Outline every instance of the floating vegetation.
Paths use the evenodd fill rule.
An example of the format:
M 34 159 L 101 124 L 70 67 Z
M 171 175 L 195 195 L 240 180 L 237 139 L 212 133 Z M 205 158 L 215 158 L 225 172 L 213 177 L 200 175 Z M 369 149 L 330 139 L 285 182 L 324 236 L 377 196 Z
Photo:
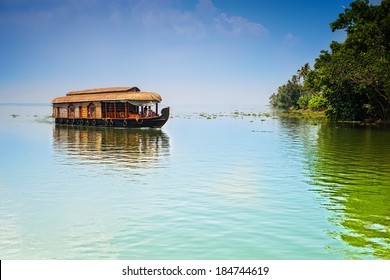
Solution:
M 270 118 L 272 114 L 268 113 L 255 113 L 251 112 L 251 113 L 236 111 L 232 111 L 234 112 L 227 113 L 223 112 L 215 113 L 204 113 L 206 112 L 197 113 L 197 116 L 201 119 L 207 119 L 209 120 L 226 118 L 243 119 L 247 118 L 251 119 L 250 122 L 252 122 L 257 119 L 261 119 L 261 121 L 265 121 L 266 119 L 264 118 Z
M 251 123 L 257 120 L 264 121 L 265 121 L 273 116 L 269 113 L 244 112 L 238 111 L 234 111 L 232 112 L 223 112 L 213 113 L 199 112 L 195 112 L 191 114 L 181 114 L 171 115 L 171 118 L 191 119 L 193 118 L 209 120 L 232 119 L 248 119 Z
M 270 113 L 248 113 L 236 111 L 232 113 L 233 118 L 234 117 L 247 117 L 260 118 L 264 117 L 268 118 L 272 116 L 271 115 Z
M 251 132 L 260 133 L 274 133 L 274 131 L 266 130 L 255 130 L 253 128 Z

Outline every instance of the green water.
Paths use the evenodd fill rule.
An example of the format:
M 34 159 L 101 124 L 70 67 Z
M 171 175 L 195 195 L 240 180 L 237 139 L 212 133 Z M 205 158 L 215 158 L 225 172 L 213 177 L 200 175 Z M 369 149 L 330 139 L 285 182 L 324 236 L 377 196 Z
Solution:
M 390 259 L 390 129 L 330 124 L 326 122 L 281 119 L 274 116 L 254 115 L 225 112 L 210 116 L 206 114 L 175 114 L 161 130 L 135 130 L 75 127 L 56 127 L 46 115 L 50 114 L 50 107 L 0 106 L 0 259 Z

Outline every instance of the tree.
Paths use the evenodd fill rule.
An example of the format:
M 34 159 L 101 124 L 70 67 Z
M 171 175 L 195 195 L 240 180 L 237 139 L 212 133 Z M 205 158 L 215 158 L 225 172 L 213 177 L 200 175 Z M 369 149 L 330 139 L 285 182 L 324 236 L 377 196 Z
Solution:
M 293 75 L 291 79 L 291 82 L 294 84 L 300 84 L 299 81 L 299 77 L 297 75 Z
M 285 99 L 286 92 L 290 92 L 291 85 L 285 85 L 279 88 L 278 93 L 273 95 L 271 102 L 275 101 L 276 107 L 281 107 L 280 103 L 285 102 L 295 107 L 319 109 L 326 107 L 327 115 L 331 118 L 337 120 L 354 120 L 375 119 L 390 120 L 390 0 L 382 0 L 378 6 L 370 5 L 368 0 L 354 0 L 338 17 L 335 21 L 330 24 L 332 31 L 345 30 L 347 34 L 345 41 L 341 43 L 331 42 L 329 51 L 322 51 L 315 62 L 313 71 L 307 63 L 301 67 L 289 82 L 297 86 L 298 97 L 295 104 L 291 94 L 286 95 L 290 97 Z M 299 81 L 303 77 L 303 86 Z
M 272 106 L 281 109 L 287 110 L 292 108 L 297 109 L 306 109 L 311 97 L 311 93 L 306 90 L 305 85 L 301 85 L 300 78 L 303 78 L 304 84 L 307 75 L 312 71 L 308 63 L 307 63 L 298 70 L 296 75 L 292 75 L 291 79 L 285 84 L 279 87 L 277 93 L 274 93 L 270 98 L 270 102 Z
M 304 65 L 299 69 L 298 69 L 297 73 L 298 79 L 301 79 L 302 77 L 303 81 L 305 81 L 306 77 L 311 69 L 310 68 L 309 63 L 307 63 Z
M 331 25 L 332 31 L 343 29 L 348 33 L 345 42 L 341 43 L 332 42 L 331 47 L 332 53 L 327 65 L 324 65 L 324 71 L 327 76 L 325 83 L 331 89 L 326 96 L 331 107 L 328 113 L 334 119 L 360 119 L 373 118 L 390 119 L 390 0 L 383 0 L 379 6 L 369 5 L 369 0 L 358 0 L 350 3 L 350 8 L 346 8 Z
M 290 80 L 285 84 L 279 87 L 277 93 L 274 93 L 270 98 L 270 102 L 273 107 L 286 110 L 293 108 L 297 108 L 299 107 L 297 102 L 302 93 L 302 85 L 298 84 L 296 81 L 292 81 L 294 77 L 297 77 L 294 75 L 291 80 Z

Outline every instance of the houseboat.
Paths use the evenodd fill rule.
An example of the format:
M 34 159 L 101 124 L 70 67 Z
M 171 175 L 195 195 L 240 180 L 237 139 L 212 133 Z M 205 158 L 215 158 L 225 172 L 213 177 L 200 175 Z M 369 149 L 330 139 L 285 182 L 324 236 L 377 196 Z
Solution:
M 117 127 L 140 128 L 146 127 L 153 128 L 160 128 L 169 120 L 169 107 L 163 108 L 159 114 L 159 103 L 163 100 L 159 94 L 150 92 L 143 92 L 137 87 L 110 87 L 67 92 L 66 96 L 57 97 L 52 100 L 53 110 L 53 115 L 56 124 L 87 126 L 102 126 Z

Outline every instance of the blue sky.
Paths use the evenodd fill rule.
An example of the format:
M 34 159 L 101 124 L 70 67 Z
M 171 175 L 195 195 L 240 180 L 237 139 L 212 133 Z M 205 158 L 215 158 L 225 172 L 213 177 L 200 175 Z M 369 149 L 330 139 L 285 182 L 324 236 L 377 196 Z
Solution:
M 312 66 L 321 49 L 327 49 L 332 40 L 344 40 L 343 32 L 332 33 L 328 26 L 351 1 L 343 0 L 316 1 L 312 0 L 294 1 L 266 0 L 52 0 L 0 0 L 0 102 L 50 102 L 52 98 L 62 95 L 69 91 L 90 88 L 116 86 L 138 86 L 141 90 L 161 93 L 165 104 L 178 107 L 191 104 L 196 107 L 224 105 L 233 107 L 246 106 L 258 107 L 268 103 L 268 97 L 307 61 Z

